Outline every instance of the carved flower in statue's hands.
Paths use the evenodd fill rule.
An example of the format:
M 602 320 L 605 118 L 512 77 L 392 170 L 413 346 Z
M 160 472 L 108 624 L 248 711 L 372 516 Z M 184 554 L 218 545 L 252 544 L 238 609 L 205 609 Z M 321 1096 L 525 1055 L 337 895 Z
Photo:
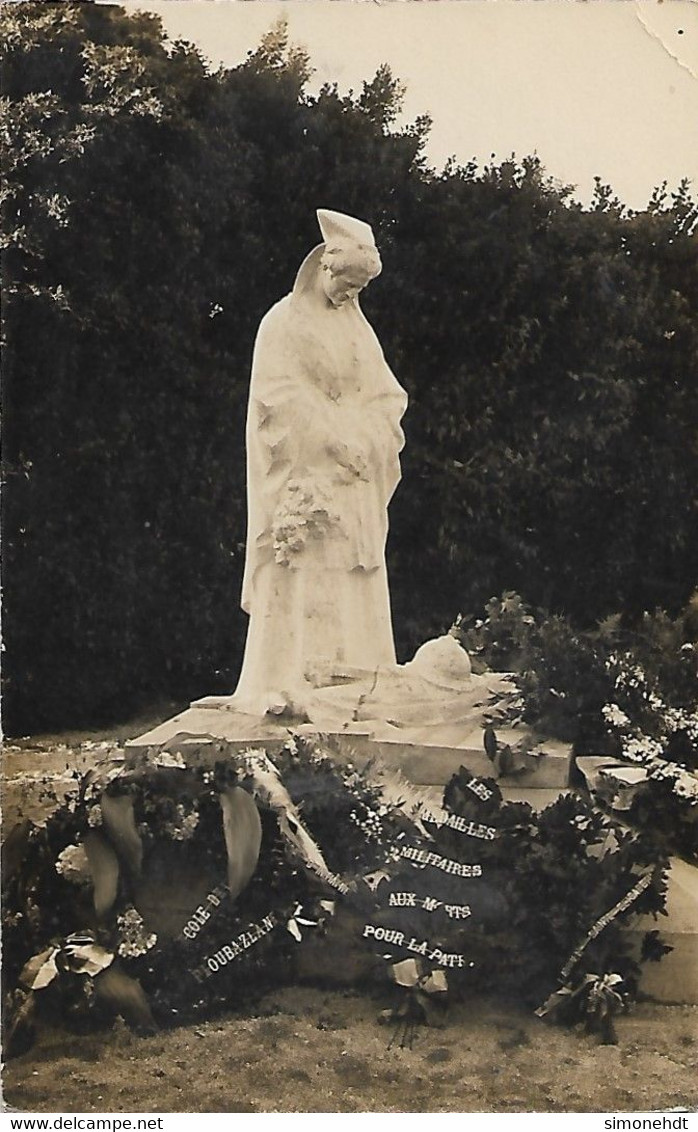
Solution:
M 290 565 L 294 557 L 302 551 L 310 539 L 318 538 L 339 525 L 339 515 L 333 510 L 331 497 L 321 484 L 306 478 L 289 480 L 272 519 L 272 538 L 275 561 L 282 565 Z

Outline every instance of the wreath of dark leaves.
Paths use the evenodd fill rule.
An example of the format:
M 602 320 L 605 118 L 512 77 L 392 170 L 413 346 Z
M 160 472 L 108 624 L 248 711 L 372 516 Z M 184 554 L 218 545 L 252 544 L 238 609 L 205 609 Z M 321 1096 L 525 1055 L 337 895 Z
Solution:
M 463 767 L 445 788 L 443 806 L 450 814 L 497 829 L 491 841 L 430 821 L 414 804 L 414 789 L 404 782 L 404 799 L 386 801 L 373 768 L 339 764 L 312 742 L 292 739 L 272 762 L 309 835 L 319 845 L 329 870 L 347 886 L 345 893 L 309 868 L 281 833 L 277 812 L 257 801 L 263 829 L 259 858 L 250 881 L 234 901 L 226 891 L 227 859 L 219 796 L 232 786 L 255 792 L 246 757 L 231 756 L 209 767 L 151 766 L 129 771 L 112 767 L 86 775 L 40 828 L 28 824 L 12 833 L 6 854 L 3 914 L 5 1001 L 11 1046 L 21 1050 L 30 1042 L 37 1008 L 80 1027 L 121 1015 L 138 1030 L 208 1017 L 222 1009 L 244 1009 L 269 986 L 308 977 L 307 953 L 322 958 L 315 966 L 321 980 L 331 971 L 352 970 L 359 981 L 383 980 L 412 958 L 413 979 L 398 989 L 403 997 L 390 1019 L 426 1020 L 432 1002 L 486 991 L 522 999 L 532 1007 L 557 988 L 562 966 L 590 929 L 650 869 L 653 878 L 628 912 L 615 918 L 583 949 L 558 1016 L 568 1022 L 600 1018 L 607 1032 L 613 1010 L 635 995 L 640 966 L 622 927 L 632 913 L 663 913 L 665 896 L 664 860 L 652 837 L 627 829 L 574 794 L 564 795 L 537 815 L 528 804 L 505 802 L 494 780 L 477 780 Z M 143 853 L 140 869 L 130 868 L 128 850 L 116 844 L 119 866 L 113 902 L 101 916 L 96 913 L 93 886 L 56 868 L 100 823 L 101 795 L 130 798 Z M 482 875 L 466 878 L 403 858 L 403 847 L 432 852 L 454 863 L 482 866 Z M 51 955 L 59 974 L 40 992 L 26 976 L 33 957 Z M 115 957 L 103 970 L 81 969 L 70 958 L 82 949 Z M 646 936 L 641 959 L 659 959 L 666 949 L 654 931 Z M 224 946 L 241 939 L 249 943 L 230 961 L 210 961 Z M 425 991 L 432 973 L 440 970 L 447 975 L 431 995 Z M 486 787 L 486 801 L 471 791 L 476 780 Z M 274 929 L 258 932 L 269 915 Z M 620 994 L 604 977 L 622 983 Z M 463 957 L 452 968 L 448 956 Z

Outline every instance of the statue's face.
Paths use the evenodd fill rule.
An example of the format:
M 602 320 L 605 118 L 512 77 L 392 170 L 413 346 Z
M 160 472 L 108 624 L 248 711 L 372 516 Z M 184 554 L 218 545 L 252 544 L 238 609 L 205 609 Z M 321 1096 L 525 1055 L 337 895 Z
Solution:
M 322 277 L 322 285 L 325 294 L 333 306 L 338 307 L 355 298 L 366 285 L 365 276 L 353 275 L 349 272 L 333 274 L 330 270 L 324 270 Z

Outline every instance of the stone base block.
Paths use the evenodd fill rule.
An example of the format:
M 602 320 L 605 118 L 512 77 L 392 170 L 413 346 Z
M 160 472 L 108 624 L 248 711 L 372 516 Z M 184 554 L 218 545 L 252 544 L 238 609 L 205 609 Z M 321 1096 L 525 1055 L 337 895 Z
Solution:
M 644 934 L 648 931 L 659 930 L 663 941 L 673 948 L 659 963 L 644 963 L 640 989 L 643 993 L 662 1003 L 698 1004 L 698 867 L 674 857 L 670 865 L 667 899 L 667 917 L 660 917 L 656 921 L 650 916 L 637 917 L 629 929 L 639 952 Z
M 417 744 L 396 739 L 375 741 L 378 755 L 389 766 L 399 767 L 405 775 L 417 784 L 444 786 L 462 765 L 478 777 L 494 777 L 493 767 L 483 748 L 482 730 L 465 737 L 461 744 L 445 746 L 425 743 Z M 543 745 L 544 753 L 528 760 L 528 766 L 518 774 L 501 777 L 500 785 L 519 785 L 523 788 L 561 791 L 568 786 L 571 761 L 571 748 L 551 743 Z
M 251 747 L 263 745 L 271 755 L 282 746 L 291 733 L 317 735 L 317 729 L 310 724 L 295 724 L 280 717 L 254 717 L 224 709 L 217 697 L 207 697 L 171 719 L 126 744 L 126 760 L 132 766 L 150 748 L 180 750 L 192 764 L 209 763 Z M 479 777 L 493 777 L 493 767 L 483 748 L 483 730 L 479 728 L 461 737 L 454 734 L 449 743 L 443 744 L 412 740 L 408 737 L 376 737 L 356 723 L 340 731 L 322 732 L 322 738 L 337 757 L 362 765 L 373 758 L 397 769 L 417 785 L 444 786 L 462 765 Z M 536 747 L 544 753 L 529 758 L 527 768 L 520 773 L 500 779 L 501 783 L 527 789 L 560 790 L 568 786 L 571 758 L 571 747 L 545 740 Z M 501 742 L 516 742 L 521 736 L 520 732 L 512 732 L 512 737 L 498 733 Z

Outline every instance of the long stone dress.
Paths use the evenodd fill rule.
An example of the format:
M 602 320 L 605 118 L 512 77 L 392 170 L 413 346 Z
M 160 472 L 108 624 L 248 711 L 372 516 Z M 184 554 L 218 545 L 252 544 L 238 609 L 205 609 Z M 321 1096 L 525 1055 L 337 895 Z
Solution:
M 328 664 L 370 669 L 396 665 L 385 560 L 388 503 L 400 478 L 399 454 L 405 442 L 400 425 L 408 398 L 386 363 L 378 340 L 355 300 L 333 308 L 320 287 L 321 245 L 305 259 L 292 293 L 280 301 L 264 317 L 255 343 L 246 434 L 247 458 L 248 530 L 242 606 L 250 617 L 244 662 L 234 702 L 242 711 L 264 711 L 275 697 L 301 697 L 315 668 Z

